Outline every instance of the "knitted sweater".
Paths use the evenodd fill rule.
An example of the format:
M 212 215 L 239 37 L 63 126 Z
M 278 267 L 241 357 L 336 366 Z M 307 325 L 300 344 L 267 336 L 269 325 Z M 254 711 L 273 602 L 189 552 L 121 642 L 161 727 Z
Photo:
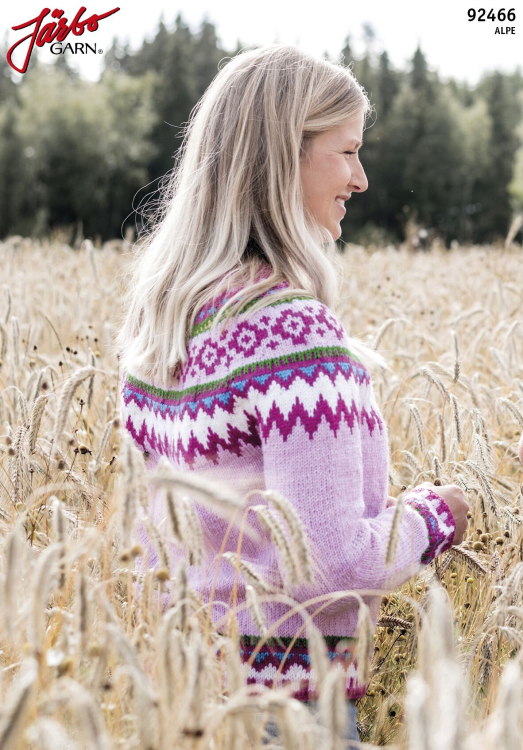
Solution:
M 276 490 L 291 502 L 303 523 L 318 573 L 311 582 L 290 583 L 285 563 L 267 528 L 249 511 L 249 528 L 257 534 L 242 538 L 241 556 L 260 576 L 299 603 L 336 591 L 358 591 L 369 606 L 373 627 L 377 620 L 382 594 L 402 584 L 452 545 L 456 522 L 443 498 L 426 488 L 417 487 L 407 492 L 394 561 L 386 567 L 385 558 L 395 507 L 387 507 L 389 467 L 388 429 L 375 399 L 369 369 L 349 350 L 347 336 L 337 316 L 318 300 L 296 296 L 290 290 L 289 296 L 249 315 L 248 305 L 233 319 L 223 335 L 207 330 L 222 304 L 234 293 L 223 294 L 199 312 L 188 345 L 188 361 L 166 391 L 123 371 L 120 385 L 122 429 L 129 431 L 140 450 L 148 453 L 146 468 L 154 468 L 163 455 L 180 471 L 193 471 L 227 483 L 242 496 L 251 490 Z M 209 508 L 194 502 L 207 549 L 203 565 L 188 566 L 188 584 L 208 603 L 213 585 L 212 620 L 220 628 L 236 596 L 242 660 L 249 663 L 246 682 L 278 686 L 292 680 L 293 697 L 306 701 L 317 697 L 314 669 L 310 669 L 304 616 L 292 611 L 292 602 L 275 600 L 261 605 L 271 636 L 263 640 L 245 601 L 247 579 L 219 555 L 229 523 Z M 355 597 L 349 594 L 325 606 L 328 597 L 306 607 L 306 615 L 322 609 L 311 619 L 324 636 L 330 660 L 345 662 L 347 699 L 362 698 L 367 686 L 358 682 L 354 644 L 359 610 Z M 173 570 L 185 551 L 169 541 L 163 492 L 151 494 L 149 517 L 164 536 Z M 154 545 L 141 521 L 137 538 L 147 547 L 148 565 L 153 568 L 159 561 Z M 239 529 L 235 526 L 227 538 L 224 551 L 237 552 Z M 268 504 L 261 495 L 250 495 L 248 505 Z M 289 286 L 285 281 L 266 294 Z

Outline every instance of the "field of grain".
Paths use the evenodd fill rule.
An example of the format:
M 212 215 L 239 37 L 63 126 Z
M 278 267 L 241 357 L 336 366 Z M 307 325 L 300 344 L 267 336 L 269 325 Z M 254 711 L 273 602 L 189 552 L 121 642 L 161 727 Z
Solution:
M 329 669 L 321 650 L 313 655 L 314 666 L 323 677 L 320 721 L 283 689 L 254 693 L 246 688 L 234 641 L 210 630 L 206 611 L 187 588 L 182 567 L 173 580 L 173 605 L 162 618 L 156 594 L 167 586 L 168 569 L 148 570 L 138 597 L 133 579 L 133 560 L 138 551 L 123 544 L 130 528 L 129 508 L 144 500 L 143 470 L 131 445 L 121 443 L 118 420 L 118 363 L 111 348 L 130 249 L 114 247 L 72 249 L 61 240 L 39 243 L 17 237 L 0 244 L 3 289 L 0 293 L 0 566 L 0 748 L 56 750 L 127 748 L 146 750 L 240 750 L 262 746 L 261 713 L 271 711 L 282 728 L 284 748 L 343 748 L 336 736 L 341 710 L 339 673 Z M 430 252 L 410 252 L 409 248 L 348 246 L 344 258 L 346 278 L 342 318 L 349 332 L 373 343 L 389 362 L 394 372 L 373 371 L 374 390 L 390 431 L 392 496 L 423 481 L 460 484 L 471 507 L 468 539 L 433 562 L 422 575 L 382 599 L 367 694 L 358 704 L 362 747 L 386 746 L 414 750 L 519 750 L 523 746 L 521 648 L 523 641 L 523 470 L 516 451 L 523 426 L 523 249 L 514 246 L 435 248 Z M 250 606 L 260 606 L 255 592 Z

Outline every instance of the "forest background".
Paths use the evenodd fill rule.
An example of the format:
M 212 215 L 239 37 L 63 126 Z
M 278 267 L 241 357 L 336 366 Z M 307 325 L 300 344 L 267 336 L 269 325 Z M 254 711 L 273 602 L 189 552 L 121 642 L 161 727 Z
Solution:
M 214 24 L 205 18 L 194 33 L 179 14 L 171 31 L 161 18 L 155 37 L 133 53 L 116 39 L 104 56 L 104 69 L 98 82 L 83 80 L 70 64 L 68 54 L 57 56 L 55 64 L 42 63 L 34 52 L 28 71 L 17 83 L 6 60 L 7 36 L 0 53 L 0 239 L 13 235 L 41 238 L 63 230 L 76 248 L 86 236 L 99 243 L 124 236 L 129 225 L 139 234 L 157 206 L 158 192 L 171 170 L 190 112 L 221 67 L 244 46 L 238 39 L 236 50 L 222 49 Z M 376 108 L 364 134 L 361 159 L 369 181 L 369 190 L 355 201 L 342 224 L 342 241 L 365 244 L 401 241 L 410 219 L 449 246 L 453 242 L 487 244 L 505 238 L 515 216 L 523 211 L 523 71 L 485 73 L 476 85 L 450 78 L 442 80 L 437 71 L 431 70 L 419 45 L 404 71 L 393 68 L 386 50 L 377 51 L 373 26 L 364 26 L 365 54 L 355 59 L 349 33 L 337 60 L 350 65 Z

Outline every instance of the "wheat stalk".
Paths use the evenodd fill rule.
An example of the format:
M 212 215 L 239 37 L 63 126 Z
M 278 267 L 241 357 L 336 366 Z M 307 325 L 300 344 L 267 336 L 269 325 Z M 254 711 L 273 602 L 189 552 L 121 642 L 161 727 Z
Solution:
M 459 349 L 457 332 L 455 330 L 451 330 L 451 334 L 453 339 L 455 360 L 454 363 L 454 369 L 453 382 L 456 383 L 458 382 L 460 375 L 460 364 Z
M 174 537 L 179 544 L 184 544 L 183 530 L 184 526 L 183 510 L 176 505 L 174 493 L 169 489 L 165 489 L 165 496 L 169 519 Z
M 398 629 L 405 630 L 410 630 L 412 627 L 412 623 L 402 618 L 395 616 L 386 615 L 378 618 L 376 625 L 381 627 Z
M 322 684 L 319 702 L 319 711 L 322 722 L 328 731 L 327 740 L 324 746 L 327 750 L 345 750 L 346 744 L 345 737 L 348 724 L 348 719 L 345 694 L 345 674 L 340 663 L 336 664 L 326 675 Z
M 244 501 L 236 492 L 223 483 L 216 480 L 209 480 L 204 476 L 195 472 L 183 472 L 175 470 L 164 458 L 149 476 L 151 482 L 158 487 L 175 489 L 197 495 L 199 499 L 214 508 L 218 505 L 228 510 L 235 510 L 244 506 Z
M 458 559 L 462 559 L 470 567 L 484 575 L 489 573 L 488 569 L 481 559 L 477 555 L 461 546 L 455 545 L 449 548 L 448 553 L 450 556 Z
M 268 585 L 254 568 L 239 557 L 236 553 L 230 552 L 225 552 L 222 555 L 225 560 L 230 563 L 233 567 L 238 568 L 247 581 L 252 585 L 254 589 L 263 594 L 268 594 L 273 593 L 273 589 Z
M 190 621 L 190 647 L 188 651 L 188 677 L 185 696 L 184 725 L 183 732 L 186 736 L 197 737 L 203 735 L 203 707 L 205 691 L 204 686 L 205 662 L 203 644 L 197 621 L 192 617 Z
M 288 526 L 297 549 L 298 558 L 304 580 L 308 582 L 312 580 L 312 562 L 307 535 L 301 519 L 289 500 L 280 493 L 273 490 L 267 490 L 259 493 L 273 505 L 282 515 Z
M 6 299 L 6 312 L 4 318 L 4 322 L 7 326 L 10 317 L 12 301 L 10 288 L 8 284 L 3 284 L 3 288 L 5 293 Z M 5 351 L 2 351 L 2 359 L 5 359 Z
M 506 236 L 504 246 L 506 248 L 510 247 L 523 223 L 523 211 L 515 214 L 513 218 Z
M 421 465 L 418 460 L 411 452 L 406 449 L 402 451 L 404 457 L 407 458 L 408 462 L 412 465 L 419 474 L 421 474 L 423 470 Z
M 94 385 L 94 374 L 89 380 L 88 386 L 87 399 L 87 410 L 90 410 L 92 402 L 93 397 Z M 96 358 L 90 346 L 89 349 L 89 364 L 95 371 L 96 367 Z
M 57 413 L 53 433 L 55 442 L 59 442 L 63 433 L 70 405 L 76 389 L 81 382 L 98 371 L 90 365 L 82 368 L 74 372 L 68 379 L 63 386 L 57 408 Z
M 60 545 L 61 552 L 59 560 L 59 577 L 58 586 L 61 590 L 64 587 L 66 578 L 65 569 L 65 541 L 66 543 L 65 527 L 66 521 L 62 503 L 54 494 L 49 500 L 53 511 L 53 529 L 55 542 Z
M 409 404 L 409 408 L 411 413 L 414 418 L 416 426 L 418 439 L 421 455 L 425 454 L 425 445 L 423 427 L 420 413 L 417 407 L 413 404 Z
M 122 543 L 126 549 L 130 544 L 130 540 L 131 530 L 137 507 L 140 494 L 139 463 L 141 459 L 137 454 L 139 453 L 130 435 L 126 433 L 123 437 L 121 451 L 121 458 L 124 471 L 123 483 L 120 506 L 120 524 Z
M 33 406 L 31 413 L 29 429 L 29 436 L 28 440 L 29 444 L 29 452 L 30 454 L 34 453 L 36 445 L 36 440 L 40 426 L 44 410 L 48 400 L 48 396 L 45 394 L 41 394 L 36 400 Z
M 16 374 L 20 369 L 20 333 L 18 317 L 16 316 L 11 316 L 12 338 L 12 346 L 13 362 Z
M 7 540 L 5 551 L 5 570 L 3 592 L 3 605 L 2 610 L 6 631 L 10 639 L 12 638 L 13 628 L 13 615 L 17 610 L 17 603 L 14 596 L 15 592 L 15 582 L 18 578 L 23 565 L 23 560 L 24 546 L 25 542 L 22 536 L 22 521 L 17 521 L 14 526 L 12 531 Z
M 476 476 L 479 480 L 486 496 L 489 502 L 489 506 L 496 517 L 500 518 L 500 513 L 494 494 L 493 489 L 487 477 L 477 464 L 471 460 L 468 460 L 464 462 L 463 466 Z
M 266 637 L 268 633 L 268 629 L 266 620 L 261 610 L 261 607 L 254 587 L 247 583 L 245 587 L 246 593 L 246 602 L 255 624 L 263 637 Z
M 285 533 L 276 517 L 272 513 L 269 508 L 263 505 L 251 506 L 259 519 L 269 532 L 273 541 L 281 554 L 285 570 L 289 576 L 289 581 L 291 585 L 300 582 L 300 577 L 299 561 L 296 556 L 293 545 L 290 545 L 285 536 Z
M 506 398 L 500 398 L 500 403 L 504 404 L 507 408 L 513 415 L 516 419 L 521 427 L 523 427 L 523 415 L 516 405 L 513 402 Z
M 399 497 L 396 501 L 394 511 L 386 554 L 385 566 L 389 566 L 394 561 L 399 537 L 399 532 L 404 512 L 405 503 L 403 497 Z
M 362 600 L 359 605 L 357 631 L 357 642 L 356 657 L 358 665 L 357 670 L 357 679 L 360 684 L 365 684 L 368 682 L 369 670 L 369 651 L 372 640 L 373 628 L 369 608 Z
M 60 683 L 55 684 L 54 699 L 60 702 L 70 702 L 80 719 L 80 723 L 84 737 L 88 746 L 100 750 L 110 750 L 109 743 L 95 702 L 89 693 L 84 687 L 74 680 L 67 677 L 63 677 Z
M 451 394 L 451 401 L 453 409 L 454 421 L 455 426 L 456 430 L 456 437 L 458 444 L 461 444 L 463 435 L 462 432 L 461 422 L 459 408 L 459 404 L 458 400 L 455 395 Z
M 99 449 L 95 459 L 94 470 L 96 471 L 101 465 L 107 444 L 110 437 L 113 429 L 116 425 L 117 420 L 111 418 L 106 425 L 103 432 L 102 437 L 100 441 Z
M 329 670 L 329 660 L 326 642 L 321 632 L 314 624 L 310 618 L 306 623 L 307 645 L 310 658 L 311 666 L 314 670 L 316 678 L 317 690 L 321 693 L 321 689 Z
M 187 535 L 188 543 L 190 564 L 198 566 L 202 565 L 204 554 L 204 546 L 203 535 L 199 519 L 193 503 L 190 498 L 186 496 L 182 496 L 180 501 L 183 512 L 183 516 L 185 521 L 184 528 Z
M 438 389 L 445 399 L 449 399 L 450 395 L 446 387 L 443 383 L 430 369 L 426 367 L 422 367 L 419 372 L 422 375 L 431 383 L 435 385 Z
M 38 675 L 37 664 L 36 660 L 32 659 L 23 664 L 25 668 L 22 675 L 17 682 L 14 691 L 14 695 L 9 702 L 9 704 L 0 722 L 0 748 L 14 747 L 15 741 L 20 737 L 26 717 L 29 713 L 31 702 L 36 690 L 36 684 Z
M 35 650 L 39 651 L 43 645 L 45 631 L 44 610 L 50 592 L 54 584 L 53 575 L 56 562 L 60 559 L 63 552 L 63 544 L 56 543 L 43 551 L 40 555 L 36 568 L 34 580 L 33 599 L 33 640 Z

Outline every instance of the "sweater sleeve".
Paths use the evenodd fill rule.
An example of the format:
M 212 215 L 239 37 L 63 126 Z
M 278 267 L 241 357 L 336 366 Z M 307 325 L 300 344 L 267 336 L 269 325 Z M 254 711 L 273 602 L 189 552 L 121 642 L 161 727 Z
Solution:
M 284 305 L 270 327 L 273 356 L 259 363 L 249 394 L 250 409 L 256 416 L 262 449 L 265 486 L 282 494 L 291 502 L 305 526 L 316 567 L 315 581 L 286 587 L 287 593 L 299 602 L 333 591 L 395 588 L 417 573 L 452 544 L 455 528 L 454 519 L 444 499 L 427 488 L 418 487 L 406 493 L 403 517 L 397 530 L 398 541 L 393 562 L 386 566 L 385 561 L 395 508 L 385 508 L 388 495 L 388 439 L 386 426 L 375 401 L 369 370 L 348 349 L 349 342 L 342 325 L 329 308 L 315 300 Z M 280 559 L 280 573 L 284 581 L 288 580 Z M 332 613 L 338 608 L 334 602 L 329 608 Z

